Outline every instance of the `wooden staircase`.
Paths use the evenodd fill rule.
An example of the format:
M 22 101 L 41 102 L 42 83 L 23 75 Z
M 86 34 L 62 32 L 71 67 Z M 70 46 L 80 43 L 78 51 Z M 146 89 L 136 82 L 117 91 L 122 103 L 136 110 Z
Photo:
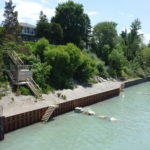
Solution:
M 40 88 L 35 81 L 34 81 L 32 77 L 28 78 L 28 77 L 22 82 L 16 80 L 11 72 L 11 70 L 7 70 L 6 72 L 10 78 L 13 84 L 21 85 L 26 84 L 31 90 L 35 95 L 37 98 L 42 98 L 42 93 Z M 26 68 L 26 70 L 29 70 L 28 65 L 24 65 L 24 63 L 17 55 L 15 51 L 8 51 L 7 54 L 10 58 L 12 61 L 17 67 L 18 68 L 23 67 L 21 68 Z
M 7 75 L 8 75 L 11 80 L 12 83 L 15 84 L 15 80 L 13 74 L 12 75 L 11 71 L 6 70 Z
M 52 115 L 55 109 L 58 108 L 58 105 L 52 105 L 50 106 L 49 106 L 42 118 L 41 121 L 44 123 L 48 122 L 49 119 Z
M 27 85 L 35 95 L 36 96 L 38 97 L 36 98 L 42 98 L 42 93 L 40 88 L 35 81 L 31 78 L 27 78 L 27 82 L 26 80 Z
M 10 57 L 14 64 L 18 66 L 19 65 L 24 65 L 24 63 L 17 55 L 14 51 L 12 52 L 7 52 L 8 56 Z

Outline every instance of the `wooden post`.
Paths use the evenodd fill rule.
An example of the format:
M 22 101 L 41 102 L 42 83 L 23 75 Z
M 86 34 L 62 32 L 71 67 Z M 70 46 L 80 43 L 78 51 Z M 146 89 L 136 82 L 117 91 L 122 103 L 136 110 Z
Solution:
M 4 117 L 2 116 L 0 116 L 0 141 L 3 140 L 4 140 Z

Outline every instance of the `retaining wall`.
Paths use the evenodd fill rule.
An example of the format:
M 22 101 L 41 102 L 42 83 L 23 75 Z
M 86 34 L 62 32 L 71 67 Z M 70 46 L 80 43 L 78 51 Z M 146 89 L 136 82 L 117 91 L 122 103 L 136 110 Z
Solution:
M 4 138 L 4 117 L 2 116 L 0 116 L 0 140 L 3 140 Z
M 150 77 L 146 77 L 148 78 L 144 78 L 131 81 L 128 81 L 124 83 L 124 88 L 128 88 L 128 87 L 132 86 L 145 82 L 150 81 Z
M 115 96 L 119 95 L 120 91 L 120 88 L 119 88 L 117 89 L 116 89 L 109 91 L 93 95 L 69 101 L 63 102 L 65 103 L 60 103 L 58 108 L 53 112 L 52 117 L 68 112 L 74 110 L 75 107 L 82 107 L 90 105 L 107 99 Z M 41 121 L 41 119 L 45 112 L 48 107 L 44 107 L 46 108 L 43 108 L 35 110 L 29 112 L 23 113 L 17 115 L 6 117 L 5 116 L 4 123 L 4 132 L 6 133 L 15 130 L 19 128 L 24 127 L 37 122 Z

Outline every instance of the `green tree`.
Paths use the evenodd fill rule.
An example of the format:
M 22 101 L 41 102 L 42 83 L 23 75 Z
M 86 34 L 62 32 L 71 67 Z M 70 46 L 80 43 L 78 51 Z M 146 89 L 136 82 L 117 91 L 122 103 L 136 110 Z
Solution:
M 123 40 L 124 53 L 126 57 L 129 61 L 133 60 L 137 54 L 140 50 L 140 46 L 142 43 L 141 33 L 140 35 L 139 32 L 140 28 L 141 30 L 141 22 L 137 19 L 133 21 L 131 25 L 131 28 L 129 33 L 127 33 L 127 30 L 123 31 L 122 30 L 121 36 Z
M 51 38 L 50 37 L 50 25 L 48 21 L 47 17 L 43 12 L 43 11 L 40 12 L 39 21 L 37 23 L 35 31 L 36 32 L 36 36 L 37 38 L 41 38 L 45 37 L 47 39 Z
M 118 38 L 117 33 L 117 32 L 116 28 L 117 24 L 113 22 L 101 22 L 103 23 L 98 23 L 94 28 L 93 33 L 92 44 L 92 48 L 93 50 L 97 55 L 99 57 L 106 62 L 107 65 L 108 61 L 108 56 L 111 52 L 116 46 L 117 36 Z
M 142 63 L 141 61 L 142 65 L 147 65 L 145 66 L 150 67 L 150 48 L 149 47 L 145 47 L 141 52 L 141 58 L 142 56 L 141 60 L 142 58 Z
M 48 64 L 52 66 L 51 75 L 51 81 L 52 85 L 56 87 L 57 88 L 62 88 L 66 87 L 66 85 L 69 81 L 70 77 L 70 73 L 67 71 L 69 71 L 68 68 L 70 64 L 70 58 L 68 53 L 63 50 L 65 49 L 55 48 L 50 50 L 49 50 L 45 52 L 45 59 Z
M 90 47 L 91 43 L 91 22 L 89 17 L 86 13 L 85 16 L 85 23 L 86 21 L 85 25 L 86 25 L 85 29 L 85 33 L 83 39 L 83 40 L 85 43 L 85 48 L 88 49 Z
M 96 67 L 96 62 L 92 59 L 87 56 L 82 54 L 81 57 L 82 62 L 81 63 L 77 69 L 74 76 L 75 79 L 81 82 L 86 82 L 96 74 L 98 73 L 98 71 Z
M 115 77 L 120 76 L 118 77 L 122 76 L 122 72 L 123 68 L 125 65 L 127 61 L 126 60 L 126 59 L 121 51 L 117 49 L 115 49 L 110 53 L 109 57 L 110 71 L 109 70 L 110 74 L 111 75 Z
M 49 27 L 50 32 L 49 39 L 50 43 L 57 45 L 57 44 L 61 44 L 63 39 L 63 30 L 60 24 L 52 22 L 51 24 L 50 22 L 50 29 Z
M 5 2 L 5 9 L 4 13 L 5 21 L 4 19 L 3 24 L 5 31 L 5 37 L 7 41 L 17 41 L 19 40 L 18 36 L 19 38 L 20 31 L 21 29 L 19 25 L 18 18 L 18 13 L 19 12 L 15 11 L 15 4 L 14 6 L 12 0 L 7 1 L 9 2 Z
M 42 62 L 44 62 L 44 53 L 47 49 L 48 50 L 49 43 L 47 39 L 43 38 L 42 38 L 38 40 L 35 45 L 35 54 L 39 56 Z
M 56 9 L 56 14 L 52 19 L 51 21 L 54 22 L 59 23 L 61 26 L 63 30 L 64 36 L 64 41 L 63 39 L 64 44 L 71 42 L 77 45 L 78 46 L 80 46 L 81 42 L 84 38 L 86 31 L 86 24 L 87 18 L 85 14 L 84 13 L 83 6 L 80 4 L 75 3 L 72 1 L 68 1 L 68 2 L 61 4 L 60 3 Z
M 4 42 L 5 32 L 3 27 L 0 27 L 0 47 Z

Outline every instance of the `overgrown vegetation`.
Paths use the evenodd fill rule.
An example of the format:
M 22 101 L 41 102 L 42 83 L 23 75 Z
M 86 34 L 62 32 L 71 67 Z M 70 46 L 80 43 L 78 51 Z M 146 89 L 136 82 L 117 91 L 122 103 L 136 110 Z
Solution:
M 58 5 L 55 16 L 52 18 L 51 22 L 49 22 L 46 15 L 41 11 L 36 27 L 36 35 L 38 39 L 36 42 L 26 42 L 20 41 L 19 34 L 20 29 L 17 18 L 17 13 L 11 0 L 6 4 L 4 15 L 5 19 L 3 23 L 3 27 L 0 27 L 0 68 L 4 68 L 4 60 L 3 53 L 7 49 L 13 49 L 26 64 L 33 65 L 33 78 L 39 85 L 44 93 L 54 89 L 69 88 L 73 88 L 72 79 L 81 82 L 89 82 L 90 79 L 96 75 L 102 76 L 103 78 L 112 77 L 123 79 L 138 77 L 144 77 L 150 75 L 150 44 L 145 45 L 142 40 L 142 35 L 138 32 L 141 28 L 141 22 L 137 19 L 132 22 L 130 27 L 130 31 L 125 30 L 119 35 L 116 29 L 118 23 L 112 22 L 101 22 L 93 27 L 93 33 L 91 30 L 90 20 L 87 14 L 84 13 L 83 5 L 69 1 Z M 22 87 L 16 92 L 27 95 L 31 93 L 26 87 Z M 3 69 L 0 69 L 0 86 L 5 81 Z

